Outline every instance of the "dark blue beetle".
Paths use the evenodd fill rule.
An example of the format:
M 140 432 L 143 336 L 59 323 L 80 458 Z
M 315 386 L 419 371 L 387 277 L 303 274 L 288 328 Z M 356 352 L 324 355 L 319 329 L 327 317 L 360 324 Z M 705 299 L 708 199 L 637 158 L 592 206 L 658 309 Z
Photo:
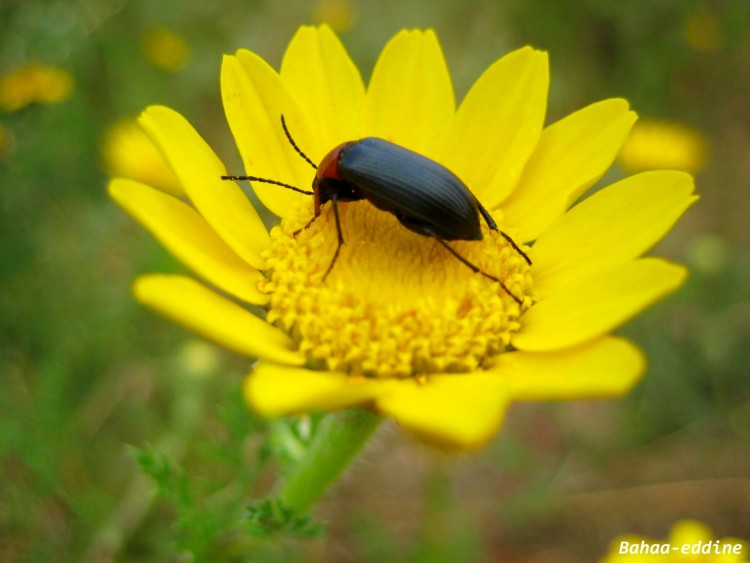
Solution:
M 403 226 L 421 235 L 434 238 L 458 259 L 471 269 L 499 283 L 508 294 L 521 305 L 520 300 L 511 293 L 501 280 L 481 270 L 455 251 L 445 240 L 483 240 L 479 219 L 480 213 L 490 229 L 498 231 L 497 226 L 489 213 L 459 178 L 444 166 L 426 157 L 383 139 L 372 137 L 344 143 L 331 150 L 318 165 L 309 159 L 292 140 L 282 115 L 282 126 L 291 145 L 316 171 L 311 192 L 278 181 L 250 176 L 223 176 L 224 179 L 257 181 L 273 184 L 314 196 L 314 214 L 312 221 L 320 215 L 322 205 L 331 200 L 337 229 L 338 246 L 324 277 L 331 271 L 337 259 L 343 239 L 338 210 L 338 202 L 366 200 L 382 210 L 393 214 Z M 530 265 L 530 259 L 507 234 L 499 232 Z
M 368 137 L 357 141 L 345 143 L 335 148 L 322 161 L 313 184 L 317 207 L 333 199 L 347 201 L 366 199 L 381 210 L 393 213 L 404 226 L 420 234 L 446 240 L 482 240 L 478 216 L 481 212 L 490 227 L 496 229 L 494 221 L 458 177 L 438 163 L 424 156 L 379 138 Z

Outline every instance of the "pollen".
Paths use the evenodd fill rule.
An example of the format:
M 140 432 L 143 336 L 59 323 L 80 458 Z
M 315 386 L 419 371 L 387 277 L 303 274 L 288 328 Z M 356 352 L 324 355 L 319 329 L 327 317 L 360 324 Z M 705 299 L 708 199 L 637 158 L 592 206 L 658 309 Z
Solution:
M 287 331 L 298 343 L 312 367 L 379 378 L 421 378 L 432 373 L 466 373 L 487 367 L 508 347 L 512 333 L 520 329 L 519 316 L 532 304 L 532 282 L 527 263 L 498 232 L 484 228 L 482 241 L 448 241 L 461 256 L 499 280 L 524 304 L 520 305 L 497 282 L 471 270 L 434 239 L 409 231 L 391 214 L 379 210 L 366 200 L 338 204 L 344 243 L 330 273 L 323 278 L 334 256 L 338 239 L 334 215 L 330 203 L 323 207 L 321 215 L 310 223 L 312 209 L 303 209 L 299 219 L 287 219 L 271 231 L 272 244 L 266 255 L 267 277 L 260 288 L 270 296 L 266 320 Z

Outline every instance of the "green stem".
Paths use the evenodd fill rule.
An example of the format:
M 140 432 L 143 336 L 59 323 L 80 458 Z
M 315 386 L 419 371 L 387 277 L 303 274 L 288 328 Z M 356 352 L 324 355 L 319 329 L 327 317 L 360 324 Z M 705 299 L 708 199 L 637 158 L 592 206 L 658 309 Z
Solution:
M 283 480 L 277 494 L 278 498 L 285 504 L 293 507 L 297 513 L 305 513 L 335 481 L 364 445 L 380 423 L 382 417 L 370 411 L 355 408 L 328 415 L 321 423 L 305 455 Z

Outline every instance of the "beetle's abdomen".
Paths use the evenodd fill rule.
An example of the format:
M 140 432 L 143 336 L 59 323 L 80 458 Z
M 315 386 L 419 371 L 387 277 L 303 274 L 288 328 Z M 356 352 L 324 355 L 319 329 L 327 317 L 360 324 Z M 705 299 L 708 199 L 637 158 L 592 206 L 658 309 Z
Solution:
M 341 151 L 338 166 L 338 172 L 344 180 L 357 186 L 364 197 L 380 209 L 395 214 L 407 228 L 427 236 L 434 236 L 447 240 L 482 240 L 476 199 L 463 182 L 454 174 L 440 164 L 424 156 L 379 138 L 369 137 L 352 143 Z

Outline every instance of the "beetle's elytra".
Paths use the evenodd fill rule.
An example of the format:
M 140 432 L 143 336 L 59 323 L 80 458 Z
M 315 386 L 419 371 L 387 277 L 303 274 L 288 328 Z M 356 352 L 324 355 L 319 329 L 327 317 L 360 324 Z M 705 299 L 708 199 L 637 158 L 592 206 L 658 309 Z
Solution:
M 508 294 L 520 305 L 521 301 L 497 278 L 483 271 L 456 252 L 446 241 L 459 240 L 482 240 L 479 216 L 483 218 L 489 228 L 498 231 L 530 266 L 531 261 L 509 236 L 500 231 L 489 213 L 459 178 L 444 166 L 422 155 L 380 138 L 370 137 L 341 144 L 329 152 L 318 165 L 308 158 L 291 137 L 282 114 L 281 121 L 286 137 L 296 152 L 316 170 L 311 192 L 278 181 L 250 176 L 222 176 L 223 179 L 257 181 L 276 185 L 314 196 L 314 215 L 310 223 L 320 215 L 322 205 L 331 201 L 337 228 L 338 245 L 323 279 L 327 276 L 336 262 L 343 239 L 338 210 L 338 203 L 365 199 L 381 210 L 392 213 L 403 226 L 421 235 L 434 238 L 458 259 L 471 269 L 499 283 Z
M 405 227 L 420 234 L 446 240 L 482 240 L 479 219 L 478 202 L 467 188 L 454 174 L 438 163 L 419 154 L 379 138 L 370 137 L 342 145 L 333 150 L 326 159 L 333 157 L 333 161 L 322 174 L 320 167 L 316 176 L 316 204 L 322 205 L 337 194 L 339 201 L 350 195 L 342 184 L 355 187 L 356 199 L 366 199 L 381 210 L 393 213 Z

